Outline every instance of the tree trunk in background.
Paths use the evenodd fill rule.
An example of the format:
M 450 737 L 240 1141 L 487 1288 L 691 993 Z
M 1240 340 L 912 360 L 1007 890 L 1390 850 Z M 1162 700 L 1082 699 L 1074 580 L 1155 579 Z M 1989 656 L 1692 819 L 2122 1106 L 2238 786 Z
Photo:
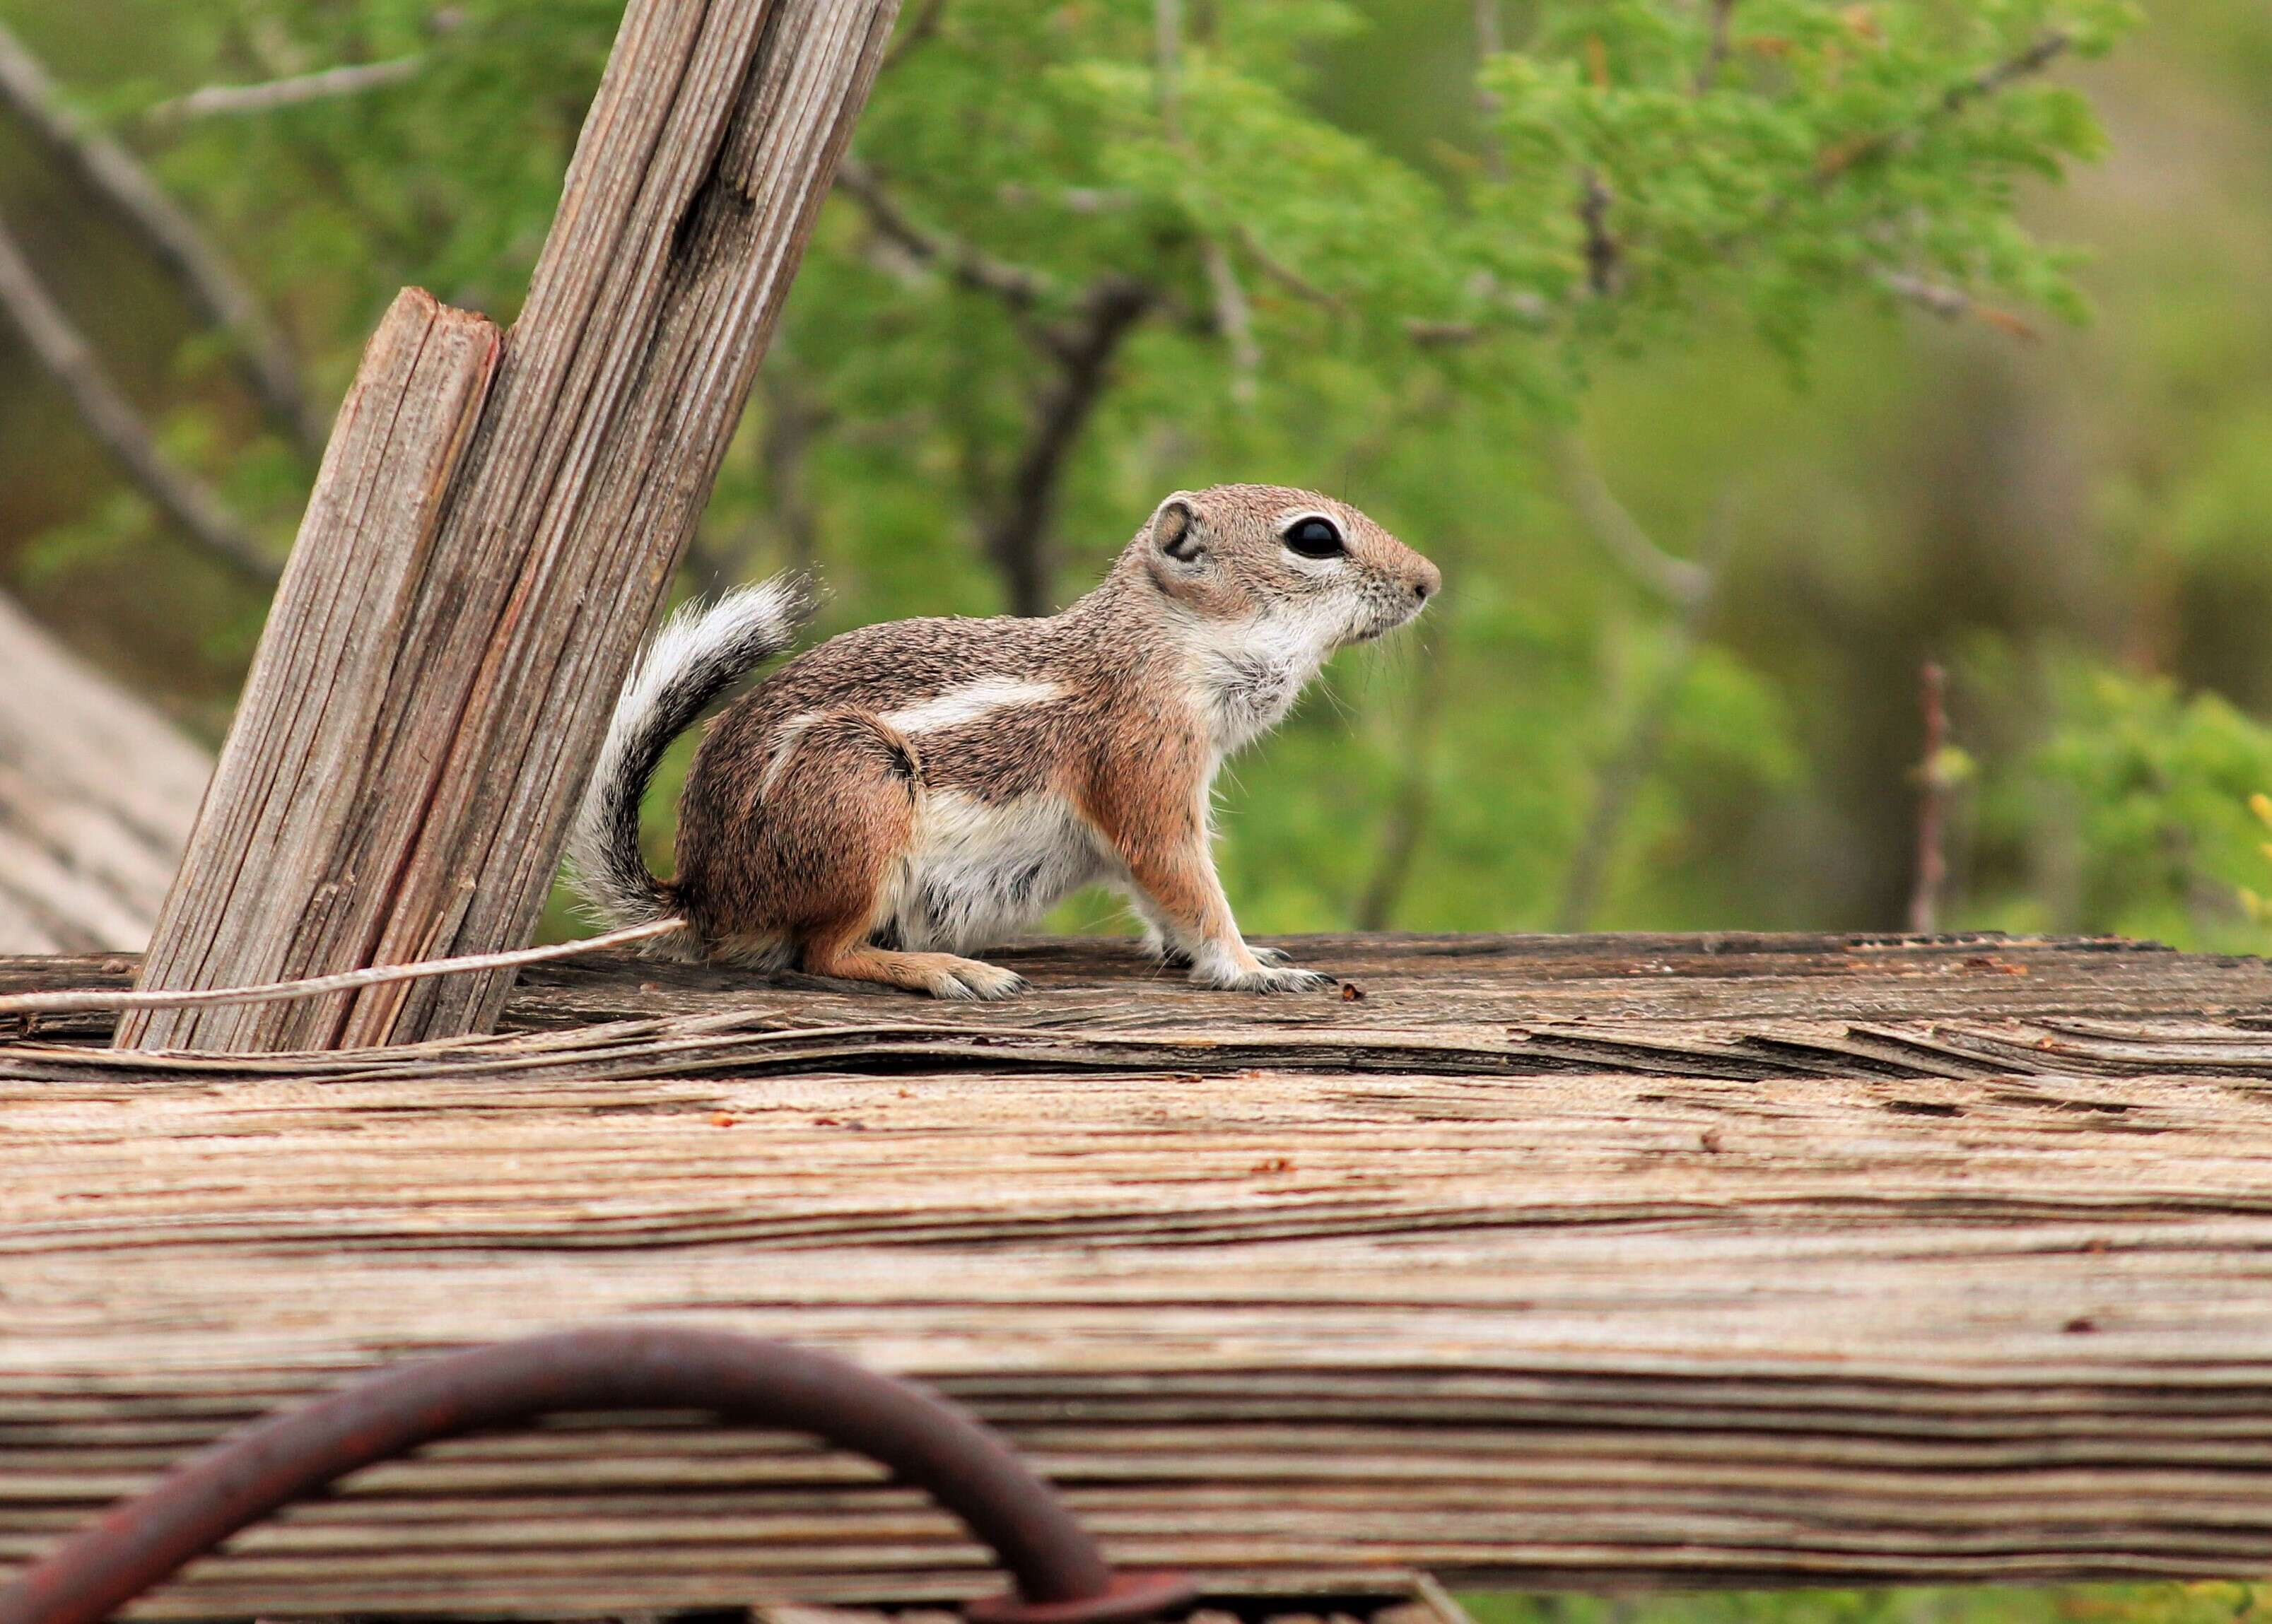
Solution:
M 0 597 L 0 955 L 139 950 L 146 941 L 194 820 L 213 760 L 161 715 L 82 663 L 4 597 Z
M 409 562 L 385 659 L 277 679 L 270 658 L 318 636 L 339 607 L 288 581 L 226 752 L 231 788 L 208 808 L 153 942 L 142 985 L 176 989 L 258 982 L 521 946 L 533 933 L 614 700 L 704 506 L 821 202 L 880 60 L 898 0 L 632 0 L 568 176 L 560 214 L 474 431 Z M 237 1049 L 350 1047 L 464 1034 L 492 1024 L 512 980 L 504 973 L 369 990 L 334 1003 L 170 1013 L 122 1024 L 122 1046 Z M 368 719 L 314 749 L 288 748 L 336 697 Z M 300 548 L 318 543 L 315 507 Z

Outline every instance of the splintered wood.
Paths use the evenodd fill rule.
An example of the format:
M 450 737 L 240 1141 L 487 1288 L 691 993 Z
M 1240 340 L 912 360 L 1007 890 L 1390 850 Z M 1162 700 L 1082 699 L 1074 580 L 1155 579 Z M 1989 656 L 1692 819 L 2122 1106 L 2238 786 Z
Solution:
M 1041 990 L 990 1009 L 628 961 L 532 973 L 496 1037 L 359 1054 L 172 1056 L 115 1053 L 82 1021 L 0 1048 L 0 1569 L 235 1424 L 385 1360 L 569 1323 L 659 1318 L 802 1339 L 934 1382 L 1008 1431 L 1126 1564 L 1191 1567 L 1222 1593 L 1332 1584 L 1378 1594 L 1428 1568 L 1458 1582 L 1587 1587 L 2252 1575 L 2272 1558 L 2272 968 L 2104 942 L 1732 937 L 1319 939 L 1286 945 L 1349 982 L 1348 996 L 1266 1001 L 1194 992 L 1105 943 L 1005 953 Z M 446 1611 L 537 1614 L 758 1602 L 950 1600 L 999 1583 L 949 1523 L 863 1464 L 788 1439 L 667 1418 L 596 1417 L 431 1449 L 247 1535 L 144 1605 L 149 1617 Z M 8 963 L 6 990 L 131 975 L 116 959 Z
M 191 848 L 151 944 L 147 985 L 171 989 L 238 985 L 521 947 L 533 932 L 617 693 L 703 509 L 831 178 L 890 34 L 898 0 L 632 0 L 525 305 L 503 347 L 484 322 L 407 293 L 374 343 L 331 454 Z M 511 982 L 496 974 L 373 988 L 306 1004 L 161 1012 L 122 1024 L 122 1047 L 229 1051 L 344 1047 L 486 1030 Z
M 192 841 L 167 899 L 146 970 L 155 987 L 226 985 L 235 975 L 265 980 L 367 950 L 389 902 L 385 888 L 356 883 L 355 868 L 375 867 L 370 842 L 415 828 L 425 808 L 426 786 L 401 770 L 365 772 L 391 711 L 390 692 L 417 608 L 452 471 L 475 425 L 500 358 L 501 337 L 492 324 L 409 289 L 398 297 L 371 339 L 328 453 Z M 122 1021 L 121 1041 L 131 1047 L 322 1047 L 349 1015 L 351 997 L 295 1004 L 144 1013 Z

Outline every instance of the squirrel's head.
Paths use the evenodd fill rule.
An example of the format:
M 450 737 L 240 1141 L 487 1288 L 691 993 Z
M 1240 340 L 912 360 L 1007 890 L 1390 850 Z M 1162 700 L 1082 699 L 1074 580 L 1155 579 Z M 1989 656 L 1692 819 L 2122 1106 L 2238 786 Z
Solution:
M 1376 637 L 1410 622 L 1442 585 L 1439 568 L 1350 506 L 1313 492 L 1279 486 L 1229 485 L 1169 495 L 1124 555 L 1124 566 L 1185 611 L 1212 622 L 1243 623 L 1309 643 L 1318 660 L 1344 644 Z

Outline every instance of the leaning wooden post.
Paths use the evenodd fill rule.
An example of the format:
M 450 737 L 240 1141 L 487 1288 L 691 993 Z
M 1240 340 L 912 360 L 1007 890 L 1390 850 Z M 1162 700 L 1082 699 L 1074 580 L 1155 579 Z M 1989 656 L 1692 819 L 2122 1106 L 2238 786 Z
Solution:
M 500 348 L 484 323 L 407 294 L 377 338 L 339 428 L 217 775 L 143 969 L 144 987 L 203 988 L 518 946 L 533 932 L 612 700 L 697 521 L 897 11 L 897 0 L 632 0 L 522 316 Z M 234 1050 L 347 1047 L 463 1034 L 494 1022 L 509 976 L 366 990 L 318 1002 L 153 1014 L 121 1024 L 122 1047 Z

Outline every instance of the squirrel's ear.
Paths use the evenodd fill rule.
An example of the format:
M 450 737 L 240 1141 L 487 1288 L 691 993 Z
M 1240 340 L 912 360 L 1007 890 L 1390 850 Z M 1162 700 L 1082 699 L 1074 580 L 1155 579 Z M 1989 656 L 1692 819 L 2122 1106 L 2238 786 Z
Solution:
M 1197 561 L 1205 551 L 1200 519 L 1192 505 L 1180 498 L 1173 498 L 1163 503 L 1153 524 L 1153 540 L 1158 551 L 1178 562 L 1188 563 Z

